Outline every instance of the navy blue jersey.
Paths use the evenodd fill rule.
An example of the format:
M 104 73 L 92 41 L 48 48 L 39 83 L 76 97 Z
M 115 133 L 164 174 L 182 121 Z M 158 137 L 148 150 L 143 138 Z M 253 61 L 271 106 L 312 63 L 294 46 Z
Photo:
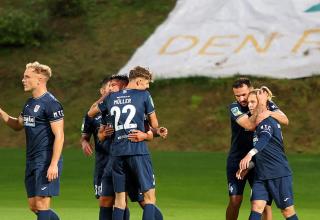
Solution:
M 54 139 L 55 139 L 54 135 L 51 129 L 50 122 L 57 121 L 63 119 L 64 115 L 62 106 L 56 98 L 51 94 L 51 93 L 47 92 L 40 97 L 36 98 L 29 98 L 23 108 L 21 115 L 23 118 L 24 129 L 25 127 L 27 149 L 26 152 L 27 158 L 27 162 L 37 162 L 50 163 L 52 156 Z
M 105 164 L 106 158 L 109 154 L 111 141 L 109 137 L 104 141 L 101 143 L 98 138 L 98 133 L 100 126 L 102 122 L 102 114 L 100 113 L 93 118 L 90 117 L 86 114 L 84 118 L 83 117 L 83 122 L 81 130 L 82 134 L 86 134 L 90 136 L 92 135 L 94 139 L 95 147 L 95 153 L 96 167 L 101 165 L 102 166 L 106 165 Z
M 140 155 L 149 154 L 149 152 L 145 141 L 139 142 L 132 142 L 128 140 L 128 135 L 131 130 L 137 129 L 141 131 L 145 132 L 144 120 L 146 115 L 150 114 L 154 112 L 154 107 L 153 102 L 151 96 L 149 92 L 144 90 L 129 89 L 125 89 L 118 92 L 112 93 L 103 100 L 98 106 L 101 112 L 107 111 L 113 118 L 113 126 L 115 131 L 112 142 L 111 147 L 111 153 L 113 156 L 136 155 Z
M 228 160 L 231 162 L 236 162 L 234 163 L 238 165 L 239 161 L 252 149 L 253 145 L 252 146 L 253 132 L 248 130 L 247 130 L 239 125 L 237 122 L 238 119 L 246 115 L 249 116 L 251 115 L 247 106 L 245 107 L 241 106 L 238 102 L 233 102 L 229 107 L 229 111 L 231 119 L 231 130 L 232 134 L 231 141 L 231 147 L 229 153 Z M 280 109 L 276 106 L 276 104 L 269 100 L 267 105 L 269 110 L 272 111 L 276 111 Z
M 289 166 L 284 150 L 283 139 L 280 124 L 276 120 L 271 117 L 268 117 L 260 123 L 257 127 L 255 132 L 253 141 L 254 149 L 258 150 L 258 153 L 254 156 L 255 158 L 256 170 L 255 168 L 257 178 L 261 180 L 272 179 L 292 175 L 292 172 Z

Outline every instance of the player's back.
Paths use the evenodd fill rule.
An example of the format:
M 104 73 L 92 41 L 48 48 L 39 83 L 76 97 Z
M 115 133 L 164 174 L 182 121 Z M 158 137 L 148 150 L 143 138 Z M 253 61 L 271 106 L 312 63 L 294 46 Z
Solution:
M 258 178 L 263 180 L 266 179 L 272 179 L 280 177 L 288 176 L 292 174 L 287 158 L 285 154 L 281 128 L 280 124 L 272 117 L 269 117 L 264 120 L 257 126 L 253 141 L 255 146 L 262 134 L 267 135 L 271 138 L 269 140 L 265 146 L 260 152 L 255 155 L 256 161 L 256 171 Z
M 144 132 L 145 128 L 144 123 L 145 115 L 150 114 L 154 112 L 154 108 L 152 100 L 149 92 L 144 90 L 125 89 L 118 92 L 110 94 L 107 98 L 107 103 L 109 112 L 114 118 L 113 124 L 115 132 L 113 140 L 111 147 L 111 154 L 115 156 L 132 155 L 140 155 L 149 154 L 145 141 L 139 142 L 132 142 L 128 140 L 128 134 L 133 130 L 139 130 Z

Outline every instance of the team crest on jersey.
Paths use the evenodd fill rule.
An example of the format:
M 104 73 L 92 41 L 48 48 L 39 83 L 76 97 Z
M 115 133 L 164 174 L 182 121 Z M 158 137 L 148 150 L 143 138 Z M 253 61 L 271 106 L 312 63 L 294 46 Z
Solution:
M 23 120 L 24 126 L 29 127 L 35 127 L 35 117 L 26 115 L 24 117 L 23 115 Z
M 242 113 L 239 109 L 238 107 L 235 107 L 231 109 L 232 114 L 235 116 L 243 115 L 242 114 Z
M 39 108 L 40 110 L 40 105 L 36 105 L 34 109 L 35 114 L 37 111 L 38 113 Z

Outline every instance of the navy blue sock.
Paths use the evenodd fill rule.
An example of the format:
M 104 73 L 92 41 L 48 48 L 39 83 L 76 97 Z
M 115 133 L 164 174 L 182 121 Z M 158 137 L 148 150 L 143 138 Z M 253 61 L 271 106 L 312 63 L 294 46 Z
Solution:
M 124 216 L 124 211 L 126 210 L 114 207 L 113 211 L 112 220 L 123 220 Z
M 155 220 L 163 220 L 163 216 L 160 209 L 156 206 L 155 207 Z
M 112 220 L 112 218 L 113 208 L 111 207 L 100 207 L 99 214 L 99 220 Z
M 50 220 L 60 220 L 59 216 L 51 209 L 50 210 L 51 214 L 50 212 Z
M 146 204 L 144 208 L 143 215 L 143 216 L 142 220 L 155 220 L 155 206 L 152 204 Z
M 251 211 L 249 218 L 249 220 L 261 220 L 262 214 L 254 211 Z
M 39 210 L 37 216 L 37 220 L 50 220 L 51 210 Z
M 296 214 L 294 214 L 294 215 L 288 218 L 285 219 L 287 220 L 298 220 L 298 218 Z
M 130 212 L 129 208 L 126 208 L 124 212 L 124 220 L 129 220 L 130 218 Z

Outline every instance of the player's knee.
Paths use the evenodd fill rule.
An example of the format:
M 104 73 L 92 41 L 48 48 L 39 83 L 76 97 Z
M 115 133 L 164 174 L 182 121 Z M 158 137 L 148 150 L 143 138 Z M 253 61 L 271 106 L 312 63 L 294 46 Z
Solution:
M 115 202 L 115 198 L 111 196 L 103 196 L 99 198 L 99 203 L 100 207 L 113 207 L 113 206 Z
M 290 206 L 286 208 L 281 210 L 282 214 L 285 218 L 287 218 L 295 214 L 294 206 Z
M 156 202 L 156 197 L 154 191 L 150 191 L 150 189 L 148 192 L 144 193 L 144 203 L 147 204 L 155 204 Z
M 50 208 L 48 202 L 45 200 L 37 200 L 35 204 L 36 205 L 35 209 L 36 207 L 36 210 L 46 210 Z
M 229 202 L 229 206 L 235 209 L 239 209 L 241 205 L 242 201 L 242 196 L 231 196 Z
M 251 203 L 252 209 L 251 207 L 252 211 L 254 211 L 259 213 L 263 213 L 265 209 L 266 204 L 264 203 L 266 202 L 256 201 L 252 201 Z

